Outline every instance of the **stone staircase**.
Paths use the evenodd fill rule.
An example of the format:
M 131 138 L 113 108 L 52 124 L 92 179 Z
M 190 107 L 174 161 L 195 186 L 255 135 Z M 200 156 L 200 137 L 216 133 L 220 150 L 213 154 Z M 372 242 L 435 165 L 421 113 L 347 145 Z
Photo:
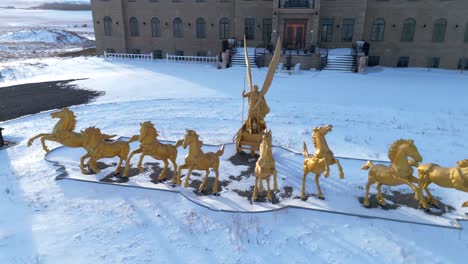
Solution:
M 328 55 L 327 64 L 323 70 L 331 71 L 348 72 L 355 72 L 356 66 L 356 60 L 355 56 L 351 55 Z
M 236 53 L 232 56 L 231 61 L 231 66 L 234 67 L 246 67 L 244 52 L 244 49 L 242 48 L 237 48 L 237 49 Z M 254 50 L 250 48 L 248 50 L 248 57 L 250 64 L 251 67 L 256 67 L 254 55 Z

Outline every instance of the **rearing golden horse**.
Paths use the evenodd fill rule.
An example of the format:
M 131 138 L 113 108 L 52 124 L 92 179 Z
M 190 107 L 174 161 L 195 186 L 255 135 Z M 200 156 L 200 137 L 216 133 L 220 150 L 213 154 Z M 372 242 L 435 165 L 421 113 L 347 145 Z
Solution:
M 457 167 L 449 168 L 442 167 L 436 164 L 431 163 L 419 165 L 418 167 L 419 187 L 422 194 L 423 188 L 426 192 L 427 196 L 427 203 L 437 206 L 437 201 L 433 197 L 428 188 L 428 187 L 432 182 L 439 186 L 447 188 L 453 188 L 460 191 L 468 192 L 468 160 L 465 159 L 457 162 Z M 425 199 L 421 199 L 421 206 L 425 208 Z M 463 203 L 462 207 L 468 207 L 468 201 Z
M 64 108 L 60 110 L 52 113 L 49 115 L 53 118 L 58 118 L 60 119 L 56 124 L 53 129 L 52 133 L 42 133 L 35 136 L 28 140 L 28 147 L 32 145 L 33 141 L 37 139 L 37 138 L 41 138 L 42 147 L 44 151 L 48 152 L 50 151 L 45 144 L 45 141 L 54 141 L 59 143 L 65 146 L 75 148 L 83 146 L 82 142 L 82 138 L 81 134 L 73 131 L 76 125 L 76 117 L 72 111 L 67 108 Z M 107 140 L 111 138 L 115 137 L 115 135 L 110 135 L 102 134 L 104 140 Z
M 131 159 L 135 154 L 141 154 L 137 166 L 140 172 L 144 172 L 144 168 L 142 166 L 142 161 L 145 156 L 150 156 L 155 159 L 164 161 L 164 167 L 161 173 L 158 178 L 158 180 L 162 181 L 166 179 L 166 174 L 169 164 L 169 159 L 172 163 L 174 168 L 174 175 L 172 181 L 175 184 L 177 184 L 177 165 L 176 160 L 178 152 L 177 153 L 177 148 L 182 145 L 182 140 L 178 141 L 175 146 L 168 144 L 163 144 L 158 141 L 157 138 L 159 135 L 153 124 L 149 121 L 141 123 L 140 134 L 138 139 L 140 143 L 139 148 L 131 152 L 127 160 L 126 166 L 122 176 L 127 178 Z
M 267 197 L 269 201 L 273 201 L 270 186 L 270 178 L 273 174 L 274 186 L 273 188 L 274 192 L 278 192 L 277 181 L 277 172 L 275 166 L 275 161 L 272 154 L 272 137 L 271 130 L 264 133 L 260 147 L 260 157 L 256 163 L 255 170 L 255 182 L 253 194 L 252 199 L 257 201 L 258 195 L 258 191 L 263 189 L 262 182 L 264 180 L 266 180 L 268 193 L 267 192 Z
M 368 177 L 368 181 L 366 185 L 366 191 L 364 201 L 364 206 L 369 207 L 369 190 L 371 185 L 377 183 L 377 188 L 378 194 L 377 198 L 378 202 L 381 206 L 385 206 L 386 203 L 382 195 L 381 188 L 382 185 L 396 186 L 406 184 L 415 192 L 415 199 L 421 204 L 425 204 L 420 199 L 424 199 L 419 188 L 412 183 L 418 181 L 413 175 L 413 168 L 411 167 L 422 161 L 422 158 L 418 150 L 414 144 L 413 140 L 400 139 L 393 143 L 389 150 L 388 155 L 391 162 L 390 166 L 383 165 L 379 164 L 374 166 L 374 164 L 370 161 L 368 161 L 360 168 L 364 170 L 369 170 Z M 413 159 L 412 161 L 407 160 L 409 157 Z
M 309 156 L 307 149 L 306 143 L 304 141 L 303 148 L 303 156 L 305 157 L 303 169 L 304 173 L 303 175 L 302 186 L 301 199 L 304 200 L 306 199 L 305 191 L 306 183 L 306 177 L 309 172 L 315 173 L 315 180 L 317 188 L 318 194 L 318 199 L 324 199 L 324 197 L 320 187 L 319 180 L 321 174 L 324 173 L 324 177 L 327 178 L 330 171 L 329 166 L 335 164 L 338 166 L 340 179 L 344 179 L 344 175 L 342 167 L 339 161 L 334 156 L 333 152 L 329 148 L 327 143 L 325 139 L 325 135 L 332 131 L 333 125 L 325 125 L 327 126 L 318 127 L 314 128 L 312 135 L 313 142 L 316 150 L 312 156 Z
M 190 178 L 192 170 L 205 170 L 206 172 L 205 176 L 202 183 L 199 188 L 199 191 L 203 191 L 206 186 L 209 173 L 209 169 L 212 168 L 216 174 L 212 192 L 216 195 L 218 191 L 219 171 L 219 163 L 220 165 L 219 157 L 223 155 L 224 151 L 224 144 L 216 153 L 212 152 L 205 153 L 201 150 L 203 142 L 199 140 L 198 134 L 193 130 L 186 130 L 185 136 L 183 140 L 183 149 L 189 147 L 189 152 L 185 158 L 185 164 L 179 166 L 177 175 L 178 179 L 177 182 L 180 186 L 181 182 L 181 171 L 184 169 L 188 169 L 186 177 L 184 186 L 185 188 L 189 187 Z

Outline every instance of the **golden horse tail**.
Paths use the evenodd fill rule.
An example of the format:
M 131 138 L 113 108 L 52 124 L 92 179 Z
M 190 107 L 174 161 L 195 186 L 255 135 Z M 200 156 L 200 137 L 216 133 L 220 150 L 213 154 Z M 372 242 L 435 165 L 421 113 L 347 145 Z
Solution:
M 180 140 L 178 140 L 175 145 L 175 148 L 177 148 L 181 146 L 182 146 L 184 140 L 182 139 Z
M 218 157 L 223 155 L 224 153 L 224 146 L 225 148 L 224 143 L 221 147 L 221 149 L 216 152 L 216 154 Z
M 374 164 L 372 162 L 368 160 L 361 168 L 363 170 L 368 170 L 373 167 L 374 167 Z
M 309 158 L 309 156 L 306 143 L 304 141 L 303 146 L 303 151 L 302 153 L 305 158 Z
M 139 140 L 139 135 L 134 135 L 129 139 L 128 143 L 131 143 Z

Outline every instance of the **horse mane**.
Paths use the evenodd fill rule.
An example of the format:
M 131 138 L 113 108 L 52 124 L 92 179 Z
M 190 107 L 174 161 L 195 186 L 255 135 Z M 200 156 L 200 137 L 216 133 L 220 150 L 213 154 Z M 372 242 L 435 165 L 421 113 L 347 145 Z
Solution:
M 151 135 L 151 137 L 156 137 L 157 131 L 155 127 L 154 126 L 151 121 L 146 121 L 142 123 L 141 126 L 148 130 Z
M 88 134 L 91 133 L 101 133 L 100 129 L 93 126 L 89 127 L 84 130 L 84 133 Z
M 187 134 L 192 134 L 190 135 L 194 136 L 197 140 L 198 141 L 202 142 L 199 140 L 199 135 L 195 132 L 197 131 L 191 130 L 187 130 Z
M 312 135 L 312 140 L 315 148 L 317 149 L 318 147 L 318 133 L 317 131 L 319 130 L 314 129 Z
M 69 120 L 67 121 L 69 121 L 66 127 L 64 128 L 70 130 L 74 130 L 76 126 L 76 118 L 75 113 L 67 109 L 63 112 L 66 113 Z
M 401 145 L 406 144 L 410 144 L 412 140 L 400 139 L 396 141 L 391 145 L 391 146 L 388 152 L 388 158 L 393 162 L 396 155 L 398 151 L 398 149 Z

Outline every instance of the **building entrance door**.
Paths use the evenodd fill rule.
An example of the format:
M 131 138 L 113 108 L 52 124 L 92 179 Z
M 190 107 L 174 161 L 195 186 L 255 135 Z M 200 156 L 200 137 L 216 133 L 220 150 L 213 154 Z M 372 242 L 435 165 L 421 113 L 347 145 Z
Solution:
M 283 37 L 284 41 L 283 46 L 288 49 L 304 49 L 305 47 L 305 39 L 306 25 L 306 21 L 286 21 L 285 24 L 284 36 Z

